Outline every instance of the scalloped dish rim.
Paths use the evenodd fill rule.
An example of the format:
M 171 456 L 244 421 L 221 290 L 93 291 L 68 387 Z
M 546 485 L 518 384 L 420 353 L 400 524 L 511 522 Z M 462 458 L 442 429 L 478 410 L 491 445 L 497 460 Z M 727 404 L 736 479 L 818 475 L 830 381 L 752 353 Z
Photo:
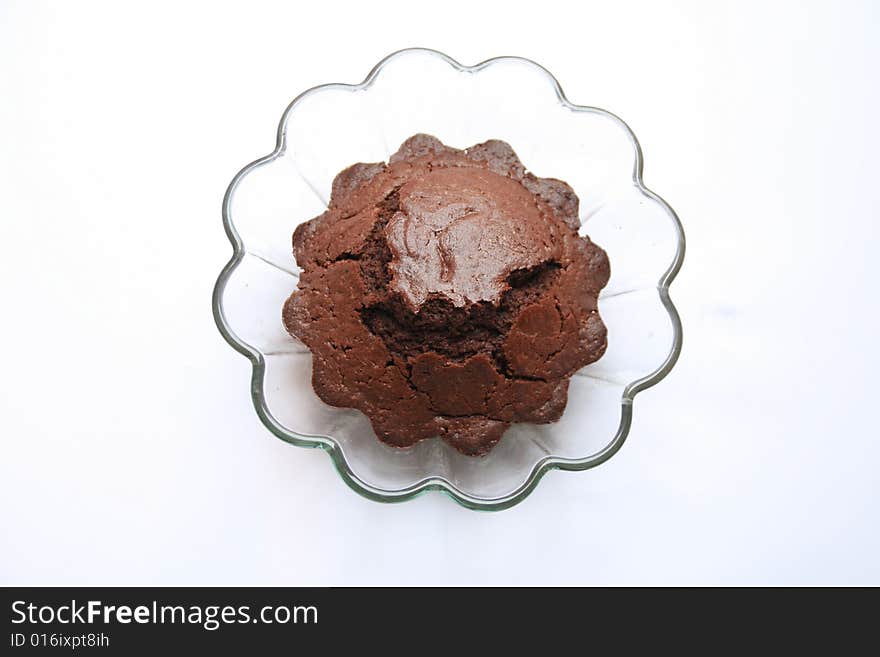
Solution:
M 669 295 L 669 288 L 682 265 L 685 252 L 685 238 L 682 225 L 676 213 L 660 196 L 646 188 L 642 180 L 643 158 L 638 140 L 627 124 L 614 114 L 596 107 L 575 105 L 567 99 L 558 81 L 546 68 L 527 58 L 507 56 L 491 58 L 472 66 L 465 66 L 442 52 L 425 48 L 407 48 L 390 54 L 377 63 L 363 81 L 357 84 L 332 83 L 315 86 L 298 95 L 286 108 L 280 120 L 273 152 L 246 165 L 232 179 L 223 198 L 222 215 L 224 228 L 235 252 L 219 274 L 212 294 L 212 308 L 216 325 L 225 340 L 252 362 L 251 397 L 257 414 L 265 426 L 277 437 L 286 442 L 302 447 L 321 448 L 327 452 L 340 475 L 350 488 L 369 499 L 381 502 L 403 502 L 429 491 L 441 491 L 466 508 L 480 510 L 499 510 L 508 508 L 524 500 L 537 485 L 546 473 L 552 470 L 581 471 L 601 465 L 618 452 L 626 440 L 631 426 L 633 400 L 637 394 L 661 381 L 675 365 L 682 349 L 682 327 L 679 315 Z M 561 104 L 570 111 L 602 114 L 622 127 L 634 146 L 635 154 L 632 181 L 642 195 L 661 206 L 673 223 L 677 238 L 676 252 L 672 261 L 657 283 L 657 292 L 672 324 L 673 341 L 664 362 L 654 371 L 627 384 L 621 396 L 621 416 L 617 432 L 607 445 L 591 455 L 581 458 L 569 458 L 547 455 L 535 463 L 526 479 L 513 491 L 498 497 L 484 498 L 468 494 L 444 477 L 436 475 L 426 477 L 404 488 L 392 490 L 375 487 L 358 477 L 349 466 L 338 442 L 330 436 L 297 433 L 281 425 L 269 411 L 263 392 L 265 361 L 262 353 L 237 337 L 227 322 L 223 308 L 223 294 L 228 280 L 245 255 L 245 246 L 232 221 L 230 207 L 237 186 L 248 173 L 273 161 L 285 153 L 287 123 L 294 109 L 305 97 L 327 89 L 365 90 L 369 88 L 387 63 L 396 58 L 414 53 L 428 54 L 439 58 L 461 73 L 475 73 L 499 62 L 512 60 L 536 67 L 549 79 Z

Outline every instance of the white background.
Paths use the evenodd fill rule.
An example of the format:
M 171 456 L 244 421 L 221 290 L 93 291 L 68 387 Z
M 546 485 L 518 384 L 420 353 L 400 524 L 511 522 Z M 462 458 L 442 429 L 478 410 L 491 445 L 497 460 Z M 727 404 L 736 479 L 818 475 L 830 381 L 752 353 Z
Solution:
M 0 1 L 0 194 L 3 357 L 0 366 L 0 584 L 629 584 L 880 583 L 880 432 L 877 428 L 878 292 L 880 10 L 875 2 L 446 2 L 423 5 L 414 2 L 54 3 Z M 634 428 L 621 454 L 594 472 L 549 474 L 524 504 L 496 515 L 466 511 L 438 494 L 396 506 L 363 500 L 343 484 L 323 452 L 291 448 L 269 435 L 253 412 L 248 392 L 250 364 L 221 340 L 210 313 L 210 288 L 231 251 L 220 224 L 220 201 L 228 181 L 243 164 L 272 150 L 279 114 L 298 91 L 328 81 L 357 82 L 389 51 L 416 45 L 437 48 L 468 64 L 505 53 L 532 57 L 555 73 L 572 101 L 609 108 L 630 123 L 645 149 L 645 181 L 679 211 L 689 240 L 685 266 L 672 291 L 686 328 L 684 354 L 670 377 L 636 399 Z

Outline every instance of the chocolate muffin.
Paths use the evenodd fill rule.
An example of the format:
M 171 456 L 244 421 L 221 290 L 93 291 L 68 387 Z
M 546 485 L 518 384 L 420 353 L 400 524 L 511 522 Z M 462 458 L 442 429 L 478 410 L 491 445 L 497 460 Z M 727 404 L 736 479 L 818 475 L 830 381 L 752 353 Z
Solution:
M 462 452 L 473 456 L 488 453 L 512 422 L 550 423 L 559 419 L 566 405 L 569 377 L 578 369 L 600 358 L 606 349 L 606 330 L 597 310 L 597 296 L 610 277 L 606 252 L 578 233 L 578 197 L 566 183 L 529 174 L 509 145 L 496 139 L 462 150 L 448 147 L 430 135 L 414 135 L 386 163 L 355 164 L 335 177 L 328 211 L 296 228 L 292 249 L 302 270 L 298 287 L 284 304 L 283 320 L 287 329 L 313 352 L 313 386 L 320 399 L 333 406 L 358 408 L 369 417 L 379 440 L 403 448 L 437 435 Z

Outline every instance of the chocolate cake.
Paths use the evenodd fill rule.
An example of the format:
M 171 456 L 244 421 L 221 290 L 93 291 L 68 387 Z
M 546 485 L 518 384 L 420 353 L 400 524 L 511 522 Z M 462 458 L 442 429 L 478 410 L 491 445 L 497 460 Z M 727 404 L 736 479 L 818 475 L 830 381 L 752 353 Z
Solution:
M 488 453 L 512 422 L 548 423 L 558 420 L 566 405 L 569 378 L 576 370 L 600 358 L 606 349 L 606 329 L 597 312 L 597 296 L 610 277 L 606 252 L 578 233 L 578 197 L 566 183 L 529 174 L 508 143 L 492 140 L 464 150 L 452 149 L 429 135 L 414 135 L 386 163 L 354 164 L 334 178 L 328 211 L 296 228 L 292 248 L 302 271 L 298 287 L 283 306 L 283 320 L 287 329 L 313 352 L 313 387 L 321 399 L 332 406 L 357 408 L 368 416 L 378 438 L 403 448 L 436 435 L 470 456 Z

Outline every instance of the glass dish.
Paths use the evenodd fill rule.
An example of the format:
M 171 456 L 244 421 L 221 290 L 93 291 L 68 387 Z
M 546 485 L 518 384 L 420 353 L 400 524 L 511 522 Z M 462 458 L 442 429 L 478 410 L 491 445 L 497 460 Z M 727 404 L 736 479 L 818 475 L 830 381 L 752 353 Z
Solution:
M 630 427 L 634 395 L 660 381 L 673 368 L 682 344 L 681 323 L 667 291 L 684 258 L 684 233 L 674 210 L 642 184 L 642 153 L 633 132 L 616 116 L 603 110 L 569 103 L 555 78 L 541 66 L 522 58 L 500 57 L 469 67 L 433 50 L 407 49 L 382 59 L 361 84 L 327 84 L 305 91 L 290 104 L 280 120 L 275 151 L 245 166 L 233 179 L 223 200 L 223 222 L 235 254 L 220 274 L 213 295 L 214 317 L 224 338 L 252 362 L 251 394 L 258 416 L 274 435 L 297 446 L 324 448 L 346 483 L 360 494 L 377 501 L 400 502 L 427 491 L 442 491 L 467 508 L 489 510 L 507 508 L 523 500 L 549 470 L 586 470 L 605 462 L 622 447 Z M 604 356 L 572 377 L 567 408 L 560 422 L 545 425 L 515 424 L 486 457 L 466 457 L 436 438 L 402 451 L 377 441 L 366 417 L 358 411 L 329 407 L 311 389 L 311 353 L 286 333 L 280 319 L 282 303 L 295 288 L 298 271 L 290 246 L 294 226 L 323 212 L 335 174 L 352 163 L 385 161 L 407 137 L 419 132 L 432 134 L 451 146 L 462 148 L 494 138 L 509 142 L 527 167 L 538 176 L 562 179 L 572 185 L 580 199 L 582 230 L 609 253 L 612 274 L 599 299 L 599 311 L 608 328 L 608 348 Z

